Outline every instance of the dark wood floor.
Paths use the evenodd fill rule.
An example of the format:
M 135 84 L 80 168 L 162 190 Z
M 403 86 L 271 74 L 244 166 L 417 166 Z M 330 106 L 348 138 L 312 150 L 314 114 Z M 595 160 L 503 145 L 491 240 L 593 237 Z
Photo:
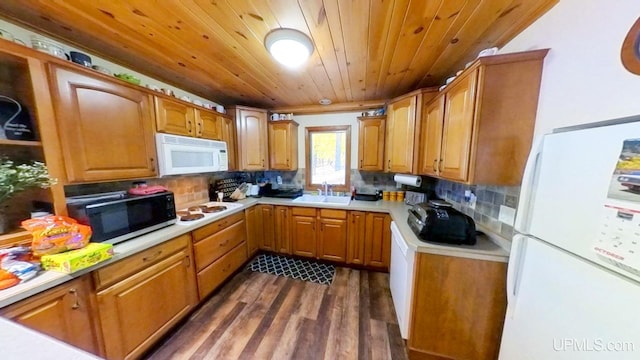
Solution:
M 245 270 L 237 275 L 199 309 L 182 325 L 145 357 L 149 359 L 395 359 L 407 359 L 405 346 L 400 334 L 388 285 L 388 274 L 339 267 L 332 285 L 328 286 L 260 273 L 256 273 Z

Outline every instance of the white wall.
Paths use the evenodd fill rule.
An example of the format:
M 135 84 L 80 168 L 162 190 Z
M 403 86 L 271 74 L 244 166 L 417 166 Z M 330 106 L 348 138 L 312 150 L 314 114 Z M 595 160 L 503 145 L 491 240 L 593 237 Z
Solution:
M 137 72 L 101 58 L 90 52 L 88 52 L 83 49 L 79 49 L 56 40 L 53 41 L 62 45 L 66 53 L 70 51 L 77 51 L 85 53 L 91 57 L 93 65 L 99 65 L 107 68 L 114 73 L 130 73 L 141 79 L 141 85 L 144 86 L 148 84 L 155 85 L 161 88 L 167 88 L 173 90 L 177 97 L 188 96 L 193 100 L 197 99 L 205 103 L 207 102 L 218 105 L 215 101 L 197 96 L 193 94 Z M 20 40 L 31 48 L 31 35 L 36 35 L 46 39 L 53 40 L 52 38 L 34 32 L 1 19 L 0 20 L 0 29 L 5 30 L 12 34 L 15 38 Z
M 623 66 L 620 59 L 621 45 L 629 29 L 640 15 L 640 0 L 560 0 L 556 6 L 501 49 L 499 53 L 504 53 L 544 48 L 551 48 L 545 60 L 535 133 L 539 135 L 550 131 L 554 128 L 598 121 L 640 114 L 640 76 L 628 72 Z
M 358 128 L 357 117 L 361 115 L 361 112 L 347 112 L 343 113 L 335 113 L 311 115 L 294 115 L 294 120 L 300 124 L 298 135 L 298 168 L 306 168 L 305 159 L 305 128 L 308 127 L 318 126 L 351 125 L 351 169 L 357 169 L 358 149 Z

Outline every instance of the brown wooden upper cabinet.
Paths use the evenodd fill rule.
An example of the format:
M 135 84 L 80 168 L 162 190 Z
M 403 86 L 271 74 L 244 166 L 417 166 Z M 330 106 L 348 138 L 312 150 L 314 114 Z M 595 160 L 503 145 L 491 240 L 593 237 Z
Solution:
M 423 108 L 423 123 L 420 128 L 420 161 L 418 173 L 466 183 L 501 185 L 519 185 L 527 156 L 531 145 L 539 94 L 543 61 L 548 49 L 538 50 L 479 58 L 449 85 L 432 101 L 426 102 Z
M 235 117 L 238 146 L 237 145 L 238 170 L 246 170 L 250 171 L 261 170 L 265 170 L 269 168 L 268 159 L 268 149 L 267 110 L 238 106 L 229 108 L 231 112 Z
M 178 135 L 197 137 L 215 140 L 222 140 L 222 130 L 221 117 L 210 111 L 199 109 L 181 102 L 169 99 L 163 97 L 155 96 L 154 101 L 156 117 L 156 123 L 157 131 L 167 133 Z
M 218 116 L 221 126 L 221 140 L 227 142 L 228 164 L 228 171 L 238 170 L 237 143 L 237 136 L 236 131 L 235 124 L 234 120 L 230 117 L 226 116 Z
M 152 177 L 156 177 L 156 154 L 154 138 L 153 121 L 152 95 L 133 87 L 104 79 L 99 75 L 94 75 L 90 70 L 74 69 L 52 63 L 48 69 L 60 141 L 65 162 L 65 168 L 69 182 L 83 182 Z
M 384 167 L 384 150 L 385 142 L 386 120 L 386 116 L 374 116 L 370 117 L 358 117 L 359 130 L 358 141 L 358 169 L 365 171 L 383 171 Z
M 295 121 L 289 120 L 284 121 L 269 121 L 268 126 L 269 160 L 270 168 L 274 170 L 298 170 L 298 129 L 299 125 Z
M 417 145 L 419 140 L 420 124 L 418 120 L 421 116 L 422 104 L 432 99 L 438 92 L 432 88 L 427 88 L 414 91 L 392 100 L 388 103 L 387 110 L 385 143 L 384 172 L 405 173 L 417 173 L 418 161 L 418 149 Z

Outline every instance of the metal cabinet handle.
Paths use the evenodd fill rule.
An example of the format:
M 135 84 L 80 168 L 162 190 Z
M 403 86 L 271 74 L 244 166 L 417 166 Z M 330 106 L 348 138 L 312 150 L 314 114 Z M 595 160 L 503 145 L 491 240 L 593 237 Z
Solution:
M 187 130 L 190 135 L 192 132 L 192 124 L 191 120 L 188 120 L 187 123 Z
M 183 262 L 184 260 L 185 266 L 186 268 L 190 268 L 190 256 L 187 255 L 184 259 Z
M 155 159 L 153 158 L 149 158 L 149 160 L 151 163 L 151 169 L 154 173 L 156 170 L 155 163 Z
M 438 160 L 439 159 L 434 159 L 432 167 L 434 172 L 437 172 L 437 168 L 436 168 Z
M 360 159 L 360 168 L 364 167 L 363 166 L 363 159 Z
M 444 159 L 440 159 L 439 162 L 439 171 L 442 172 L 443 160 Z
M 218 245 L 221 247 L 225 247 L 224 246 L 228 245 L 229 241 L 229 239 L 226 240 Z
M 78 293 L 77 289 L 76 288 L 73 288 L 69 289 L 68 293 L 74 296 L 75 303 L 71 306 L 71 309 L 75 310 L 80 308 Z
M 263 158 L 262 160 L 262 167 L 266 166 L 265 165 L 265 162 Z
M 391 168 L 391 161 L 389 158 L 388 163 L 388 170 L 392 169 Z

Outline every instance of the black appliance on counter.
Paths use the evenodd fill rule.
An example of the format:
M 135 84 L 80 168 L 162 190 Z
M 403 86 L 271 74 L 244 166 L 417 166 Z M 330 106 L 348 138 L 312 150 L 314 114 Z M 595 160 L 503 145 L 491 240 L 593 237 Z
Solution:
M 378 190 L 376 190 L 375 194 L 365 193 L 359 193 L 356 191 L 354 198 L 355 200 L 368 201 L 376 201 L 382 199 L 382 191 Z
M 75 219 L 80 223 L 91 226 L 92 230 L 91 242 L 104 242 L 113 244 L 127 240 L 172 224 L 177 223 L 174 194 L 168 191 L 147 195 L 131 195 L 124 191 L 70 197 L 66 199 L 69 216 Z
M 259 192 L 259 196 L 279 198 L 283 198 L 292 199 L 299 197 L 303 195 L 303 189 L 273 189 L 272 185 L 271 183 L 267 183 L 263 185 L 265 186 L 261 186 Z
M 441 243 L 463 245 L 476 245 L 476 235 L 475 224 L 472 218 L 453 208 L 450 203 L 440 200 L 431 200 L 431 201 L 415 204 L 409 211 L 408 223 L 413 232 L 423 241 Z

